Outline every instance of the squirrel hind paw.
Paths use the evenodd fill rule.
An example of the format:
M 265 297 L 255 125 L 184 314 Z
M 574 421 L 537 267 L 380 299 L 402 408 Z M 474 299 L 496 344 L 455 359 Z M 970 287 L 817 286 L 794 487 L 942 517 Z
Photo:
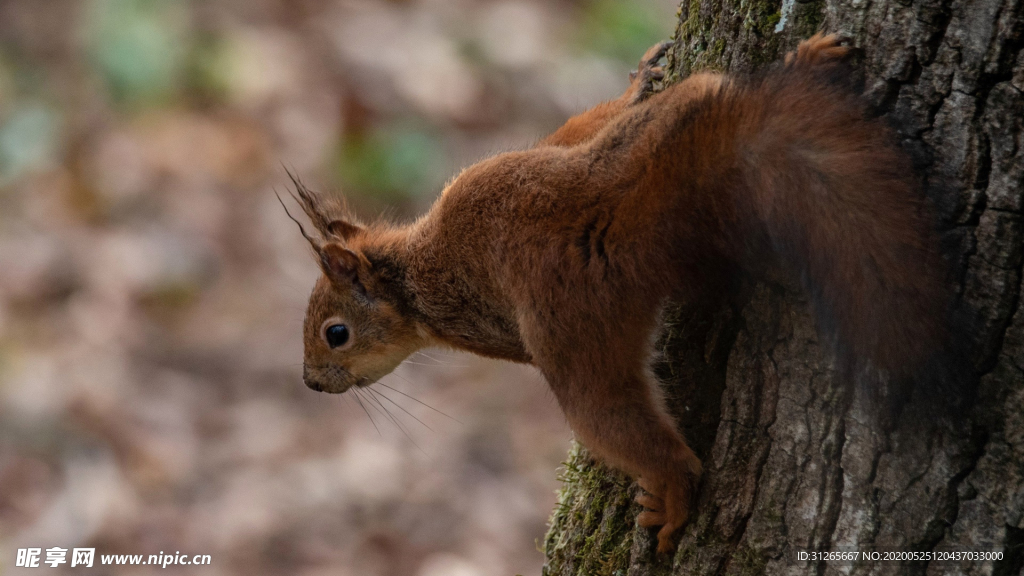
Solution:
M 641 59 L 639 66 L 639 68 L 651 67 L 663 58 L 667 54 L 668 49 L 672 47 L 673 43 L 672 41 L 664 41 L 650 47 L 644 54 Z
M 646 510 L 637 515 L 637 522 L 639 526 L 646 528 L 662 526 L 666 525 L 666 518 L 664 513 L 651 510 Z
M 647 479 L 638 479 L 638 484 L 646 493 L 639 494 L 634 500 L 646 509 L 637 516 L 638 525 L 645 528 L 661 526 L 657 535 L 658 541 L 657 552 L 664 554 L 671 553 L 675 548 L 675 532 L 688 523 L 691 507 L 691 502 L 696 490 L 697 478 L 687 474 L 685 479 L 679 479 L 675 482 L 652 482 Z
M 854 53 L 854 47 L 842 45 L 847 39 L 835 34 L 825 35 L 819 32 L 810 38 L 801 42 L 795 51 L 788 52 L 785 57 L 785 66 L 818 66 L 842 62 Z
M 675 550 L 676 546 L 675 539 L 673 538 L 673 534 L 678 527 L 671 526 L 666 523 L 657 534 L 658 541 L 657 552 L 660 554 L 670 554 Z
M 664 68 L 657 64 L 665 57 L 669 48 L 674 44 L 670 40 L 656 44 L 648 49 L 642 57 L 636 70 L 629 73 L 632 94 L 631 103 L 641 102 L 654 93 L 654 83 L 663 80 L 665 76 Z
M 663 512 L 665 508 L 664 500 L 660 497 L 650 494 L 644 493 L 636 496 L 635 501 L 646 509 L 656 512 Z

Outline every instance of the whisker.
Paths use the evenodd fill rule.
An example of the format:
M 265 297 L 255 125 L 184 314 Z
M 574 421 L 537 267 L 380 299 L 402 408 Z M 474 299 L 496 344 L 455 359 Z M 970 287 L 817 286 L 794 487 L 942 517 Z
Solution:
M 392 420 L 399 429 L 416 448 L 425 454 L 425 452 L 413 439 L 407 431 L 377 397 L 377 394 L 371 388 L 366 388 L 365 391 L 369 392 L 369 396 L 377 402 L 391 418 Z
M 436 364 L 417 362 L 410 360 L 406 359 L 401 363 L 406 364 L 417 365 L 421 366 L 436 367 L 444 364 Z
M 352 400 L 353 400 L 352 395 L 343 394 L 339 396 L 344 399 L 346 406 L 347 406 L 354 410 L 356 406 L 355 405 Z
M 448 366 L 460 368 L 468 368 L 468 365 L 455 364 L 429 355 L 424 352 L 420 351 L 416 351 L 415 353 L 424 357 L 436 363 L 435 365 Z
M 382 436 L 379 429 L 376 424 L 369 412 L 360 400 L 357 393 L 355 396 L 356 401 L 366 414 L 370 420 L 378 434 L 378 435 Z
M 384 412 L 395 425 L 404 433 L 406 432 L 406 427 L 398 419 L 394 413 L 393 413 L 384 405 L 373 391 L 369 389 L 364 389 L 364 394 L 374 401 Z
M 386 408 L 381 404 L 379 400 L 372 396 L 367 394 L 367 389 L 362 389 L 357 392 L 374 410 L 383 415 L 386 419 L 390 421 L 401 431 L 405 434 L 405 431 L 402 426 Z
M 368 398 L 364 395 L 362 391 L 356 388 L 353 388 L 353 391 L 356 395 L 358 397 L 366 401 L 366 402 L 373 410 L 386 417 L 388 416 L 383 412 Z
M 374 410 L 383 415 L 395 424 L 398 425 L 390 413 L 385 410 L 382 411 L 377 405 L 379 401 L 366 394 L 366 389 L 354 389 L 354 391 L 368 403 Z
M 413 381 L 397 372 L 397 369 L 389 375 L 393 376 L 401 380 L 405 383 L 411 386 L 417 386 Z M 400 364 L 399 368 L 403 367 Z
M 421 350 L 418 350 L 413 353 L 421 355 L 427 358 L 435 361 L 440 362 L 440 360 L 426 353 Z
M 464 354 L 460 354 L 447 349 L 434 347 L 429 349 L 431 354 L 444 358 L 453 359 L 464 358 Z
M 400 379 L 404 382 L 410 385 L 414 385 L 412 381 L 402 376 L 397 372 L 397 367 L 396 370 L 389 374 L 389 376 L 393 376 Z M 401 366 L 400 364 L 399 369 Z
M 454 421 L 464 425 L 464 423 L 453 417 L 437 409 L 402 391 L 381 382 L 377 382 L 382 386 L 402 395 L 444 416 Z
M 431 427 L 427 425 L 413 414 L 392 399 L 388 397 L 381 391 L 376 391 L 376 393 L 393 404 L 411 417 L 432 432 L 435 432 Z

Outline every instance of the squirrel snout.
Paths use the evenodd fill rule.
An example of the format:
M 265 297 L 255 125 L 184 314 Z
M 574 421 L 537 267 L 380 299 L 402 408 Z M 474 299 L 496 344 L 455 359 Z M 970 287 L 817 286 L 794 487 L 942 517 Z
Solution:
M 312 390 L 320 392 L 324 391 L 324 385 L 320 382 L 311 376 L 311 372 L 308 367 L 304 365 L 303 368 L 303 381 L 306 386 Z
M 339 365 L 330 364 L 322 366 L 303 364 L 303 381 L 307 387 L 315 391 L 336 394 L 342 393 L 354 386 L 364 386 L 372 383 L 365 377 L 357 378 Z

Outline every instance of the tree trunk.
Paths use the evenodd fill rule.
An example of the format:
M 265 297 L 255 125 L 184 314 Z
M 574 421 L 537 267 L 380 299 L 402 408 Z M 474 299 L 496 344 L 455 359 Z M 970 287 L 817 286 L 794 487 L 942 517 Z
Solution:
M 636 527 L 635 483 L 593 461 L 582 448 L 574 447 L 566 464 L 563 490 L 544 544 L 547 575 L 817 574 L 1024 574 L 1024 311 L 1020 306 L 1024 244 L 1024 0 L 687 0 L 682 4 L 670 68 L 670 80 L 707 68 L 748 73 L 774 60 L 819 29 L 848 36 L 864 52 L 859 64 L 870 101 L 897 122 L 907 148 L 922 165 L 952 268 L 976 379 L 977 399 L 956 421 L 937 418 L 918 397 L 912 398 L 894 424 L 880 425 L 860 387 L 843 384 L 834 373 L 830 354 L 821 345 L 804 294 L 785 278 L 757 283 L 738 302 L 694 302 L 671 310 L 661 342 L 664 357 L 657 367 L 672 409 L 706 467 L 697 509 L 672 558 L 656 556 L 653 531 Z M 800 551 L 960 551 L 1001 553 L 1002 560 L 896 561 L 861 559 L 855 562 L 799 560 Z

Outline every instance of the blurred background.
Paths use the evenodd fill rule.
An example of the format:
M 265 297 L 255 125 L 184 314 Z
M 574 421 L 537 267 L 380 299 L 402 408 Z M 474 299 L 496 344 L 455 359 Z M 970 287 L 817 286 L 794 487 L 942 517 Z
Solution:
M 301 325 L 306 299 L 318 272 L 295 225 L 287 219 L 272 191 L 287 189 L 286 165 L 315 189 L 344 193 L 361 216 L 406 220 L 426 210 L 447 178 L 477 159 L 536 141 L 572 114 L 624 91 L 627 73 L 649 45 L 672 35 L 675 0 L 207 0 L 0 0 L 0 573 L 12 572 L 17 547 L 96 547 L 94 574 L 149 574 L 155 567 L 99 567 L 99 554 L 211 554 L 212 566 L 166 568 L 177 573 L 468 576 L 538 574 L 543 558 L 538 549 L 558 489 L 557 470 L 571 435 L 546 385 L 534 370 L 435 349 L 414 356 L 381 384 L 379 404 L 312 392 L 301 383 Z

